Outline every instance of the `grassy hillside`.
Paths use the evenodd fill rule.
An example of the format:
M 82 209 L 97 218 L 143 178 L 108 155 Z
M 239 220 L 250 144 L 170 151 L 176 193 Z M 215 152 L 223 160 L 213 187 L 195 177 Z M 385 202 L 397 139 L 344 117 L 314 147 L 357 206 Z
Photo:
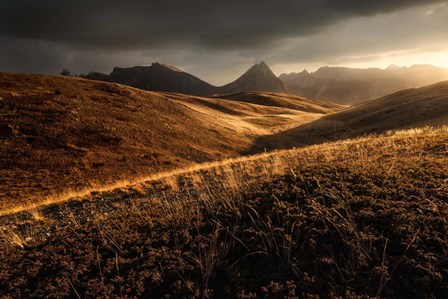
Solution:
M 0 74 L 0 127 L 2 139 L 0 146 L 1 183 L 0 190 L 1 205 L 27 201 L 33 198 L 87 185 L 103 184 L 112 180 L 133 177 L 139 174 L 174 168 L 196 162 L 208 161 L 237 155 L 252 144 L 248 133 L 232 134 L 233 128 L 212 118 L 182 106 L 157 93 L 145 92 L 115 84 L 95 82 L 81 79 L 17 74 Z
M 377 137 L 367 137 L 209 164 L 190 171 L 179 172 L 140 182 L 128 188 L 91 196 L 83 201 L 74 200 L 62 205 L 45 207 L 1 217 L 0 288 L 4 297 L 127 297 L 141 297 L 270 298 L 297 297 L 306 298 L 366 298 L 379 296 L 389 298 L 446 298 L 448 294 L 448 201 L 448 128 L 429 128 L 391 133 Z
M 191 96 L 186 96 L 178 94 L 169 94 L 170 98 L 179 102 L 195 110 L 217 118 L 222 121 L 232 124 L 237 128 L 244 128 L 251 131 L 256 135 L 265 136 L 305 124 L 319 119 L 325 115 L 342 110 L 344 107 L 330 103 L 318 102 L 296 97 L 291 97 L 286 94 L 268 94 L 260 92 L 254 92 L 245 97 L 241 93 L 233 99 L 230 95 L 223 98 L 203 98 Z M 271 147 L 277 147 L 274 142 Z
M 344 106 L 332 103 L 315 101 L 289 94 L 281 93 L 257 92 L 246 92 L 244 93 L 240 93 L 217 96 L 222 98 L 261 105 L 287 108 L 307 112 L 328 114 L 345 108 Z
M 419 88 L 404 90 L 378 99 L 365 102 L 355 106 L 348 110 L 332 115 L 327 119 L 342 122 L 346 126 L 351 128 L 350 137 L 360 133 L 381 132 L 392 129 L 402 129 L 427 125 L 443 125 L 448 123 L 448 81 L 435 84 Z
M 256 144 L 268 148 L 273 144 L 279 143 L 276 148 L 288 148 L 301 146 L 362 136 L 366 134 L 380 134 L 390 130 L 417 128 L 427 125 L 440 126 L 448 124 L 448 81 L 419 88 L 409 89 L 380 98 L 359 104 L 338 112 L 330 114 L 302 125 L 267 136 L 261 136 Z
M 0 209 L 40 201 L 47 196 L 58 196 L 71 190 L 100 186 L 122 180 L 127 180 L 164 170 L 174 169 L 195 163 L 218 160 L 250 152 L 253 147 L 264 150 L 253 143 L 258 137 L 282 130 L 321 117 L 319 113 L 310 114 L 289 109 L 278 109 L 235 102 L 231 103 L 224 101 L 215 107 L 204 110 L 214 100 L 201 98 L 204 104 L 192 106 L 190 96 L 148 92 L 112 83 L 105 83 L 75 78 L 17 74 L 0 74 Z

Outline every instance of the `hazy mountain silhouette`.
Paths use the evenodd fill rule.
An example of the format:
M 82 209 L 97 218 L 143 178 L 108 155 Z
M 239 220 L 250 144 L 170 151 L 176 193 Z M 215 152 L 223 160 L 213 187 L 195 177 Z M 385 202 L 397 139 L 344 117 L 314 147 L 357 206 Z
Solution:
M 99 81 L 109 81 L 109 75 L 104 73 L 94 71 L 90 71 L 87 75 L 80 75 L 80 77 L 87 79 Z
M 127 68 L 114 68 L 110 75 L 94 72 L 80 76 L 87 79 L 119 83 L 145 90 L 173 92 L 201 96 L 208 96 L 216 94 L 226 94 L 252 91 L 275 92 L 286 92 L 286 86 L 271 70 L 264 61 L 253 66 L 245 73 L 233 82 L 220 87 L 214 86 L 198 78 L 175 67 L 155 62 L 150 66 L 138 66 Z
M 385 69 L 374 68 L 362 69 L 339 67 L 323 67 L 312 73 L 305 71 L 298 73 L 283 74 L 278 77 L 286 83 L 290 92 L 302 96 L 315 100 L 330 101 L 342 104 L 351 104 L 379 97 L 404 89 L 414 87 L 419 87 L 448 79 L 448 70 L 428 65 L 416 65 L 409 67 L 399 67 L 392 65 Z
M 283 74 L 278 77 L 271 70 L 266 63 L 262 61 L 252 67 L 237 79 L 230 83 L 220 87 L 212 85 L 198 78 L 175 67 L 166 64 L 154 63 L 150 66 L 138 66 L 127 68 L 114 68 L 110 75 L 94 72 L 80 76 L 89 79 L 119 83 L 145 90 L 172 92 L 200 96 L 206 96 L 241 93 L 254 91 L 263 92 L 289 93 L 314 100 L 332 102 L 340 104 L 352 104 L 380 97 L 404 89 L 424 86 L 438 82 L 448 80 L 448 70 L 428 65 L 416 65 L 409 67 L 399 67 L 392 65 L 385 69 L 375 68 L 362 69 L 342 67 L 322 67 L 314 72 L 303 71 L 298 73 Z
M 224 93 L 229 94 L 252 91 L 273 92 L 287 92 L 286 84 L 276 76 L 263 60 L 262 62 L 253 66 L 245 73 L 233 82 L 223 86 L 218 89 L 220 93 Z
M 214 87 L 206 82 L 194 76 L 174 67 L 168 65 L 160 64 L 156 62 L 149 67 L 139 66 L 128 68 L 114 68 L 109 77 L 109 81 L 112 82 L 119 83 L 145 90 L 160 91 L 176 92 L 180 93 L 204 96 L 213 93 Z

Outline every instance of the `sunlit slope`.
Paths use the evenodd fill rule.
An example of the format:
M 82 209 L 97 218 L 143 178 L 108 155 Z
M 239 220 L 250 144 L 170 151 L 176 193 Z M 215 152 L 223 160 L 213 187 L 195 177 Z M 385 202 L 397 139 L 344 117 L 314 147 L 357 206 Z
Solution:
M 0 74 L 0 182 L 0 198 L 2 203 L 13 200 L 26 201 L 31 197 L 63 190 L 135 176 L 165 169 L 170 169 L 196 162 L 203 162 L 237 155 L 248 150 L 253 145 L 254 133 L 244 130 L 239 130 L 237 135 L 233 126 L 216 118 L 189 108 L 157 93 L 143 91 L 115 84 L 96 82 L 82 79 L 18 74 Z
M 448 124 L 448 81 L 416 89 L 408 89 L 377 99 L 365 102 L 296 127 L 273 135 L 260 137 L 256 144 L 268 147 L 277 143 L 277 147 L 289 148 L 295 146 L 301 146 L 355 137 L 367 134 L 376 134 L 385 132 L 389 130 L 415 128 L 427 125 L 438 126 Z
M 258 138 L 282 131 L 322 117 L 323 113 L 313 113 L 280 107 L 270 107 L 241 102 L 202 98 L 184 95 L 143 91 L 117 84 L 93 81 L 76 78 L 18 74 L 0 74 L 0 182 L 0 200 L 3 205 L 13 202 L 35 201 L 44 196 L 75 189 L 112 183 L 118 180 L 134 178 L 165 170 L 173 169 L 194 163 L 218 160 L 265 149 L 255 143 Z
M 257 92 L 251 92 L 245 97 L 240 93 L 241 97 L 229 98 L 225 96 L 217 98 L 206 98 L 182 95 L 180 94 L 169 94 L 170 99 L 175 100 L 199 112 L 219 118 L 221 121 L 230 123 L 240 129 L 246 129 L 252 131 L 256 134 L 263 136 L 282 131 L 319 119 L 325 115 L 342 109 L 342 106 L 326 103 L 307 100 L 298 97 L 292 101 L 290 96 L 285 94 L 268 94 Z M 265 101 L 271 101 L 268 106 Z
M 267 106 L 280 107 L 313 113 L 322 113 L 326 114 L 341 110 L 345 108 L 345 106 L 327 102 L 316 101 L 290 94 L 265 92 L 243 92 L 245 93 L 240 93 L 216 96 L 222 98 Z
M 420 88 L 404 90 L 381 98 L 365 102 L 350 109 L 328 117 L 329 120 L 335 120 L 343 123 L 353 131 L 351 134 L 357 134 L 361 132 L 379 132 L 392 129 L 399 129 L 422 126 L 423 125 L 441 125 L 448 124 L 448 81 L 431 85 Z

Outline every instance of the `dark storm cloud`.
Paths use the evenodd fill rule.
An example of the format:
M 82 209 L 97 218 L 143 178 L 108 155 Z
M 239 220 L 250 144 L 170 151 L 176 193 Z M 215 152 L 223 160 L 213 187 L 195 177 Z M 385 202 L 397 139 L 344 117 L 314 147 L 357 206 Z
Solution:
M 41 40 L 61 43 L 72 46 L 105 49 L 122 49 L 131 50 L 147 48 L 159 49 L 173 46 L 194 45 L 198 47 L 218 49 L 234 49 L 270 47 L 283 38 L 305 36 L 317 32 L 341 20 L 353 17 L 374 15 L 380 13 L 393 11 L 419 5 L 443 2 L 436 0 L 383 0 L 371 1 L 349 0 L 287 0 L 283 1 L 267 0 L 228 0 L 224 1 L 198 0 L 113 1 L 109 0 L 94 1 L 90 0 L 65 1 L 49 0 L 2 0 L 0 4 L 0 35 L 11 38 Z
M 212 0 L 151 0 L 147 1 L 85 0 L 0 0 L 0 71 L 13 71 L 58 74 L 64 66 L 79 74 L 93 70 L 109 72 L 116 66 L 148 65 L 155 61 L 175 65 L 206 80 L 219 85 L 233 80 L 253 64 L 264 60 L 279 73 L 286 70 L 297 71 L 306 66 L 312 68 L 333 62 L 365 61 L 374 57 L 383 57 L 386 52 L 404 53 L 410 50 L 427 51 L 431 48 L 447 49 L 448 0 L 381 0 L 377 1 L 357 0 L 241 0 L 218 1 Z

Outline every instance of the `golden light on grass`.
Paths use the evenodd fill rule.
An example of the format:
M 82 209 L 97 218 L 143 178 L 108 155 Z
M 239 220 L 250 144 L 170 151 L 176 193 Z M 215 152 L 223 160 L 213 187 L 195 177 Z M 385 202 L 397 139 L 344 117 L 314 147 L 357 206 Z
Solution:
M 35 211 L 44 206 L 63 203 L 69 200 L 81 200 L 89 196 L 93 193 L 105 193 L 123 189 L 136 188 L 142 192 L 146 183 L 157 181 L 163 181 L 174 191 L 179 191 L 178 180 L 182 177 L 189 177 L 197 181 L 201 180 L 199 172 L 208 171 L 221 177 L 227 178 L 222 182 L 229 190 L 239 190 L 243 176 L 265 176 L 269 177 L 284 173 L 293 165 L 301 160 L 329 162 L 342 157 L 352 159 L 369 161 L 378 152 L 387 148 L 394 149 L 398 143 L 409 143 L 411 148 L 417 150 L 429 138 L 444 136 L 448 133 L 448 126 L 443 126 L 438 128 L 428 127 L 410 129 L 406 130 L 390 131 L 381 136 L 368 136 L 342 141 L 311 146 L 305 148 L 270 152 L 256 155 L 194 165 L 190 167 L 178 169 L 173 171 L 163 172 L 143 177 L 138 177 L 128 180 L 121 180 L 111 184 L 103 185 L 96 185 L 78 190 L 72 190 L 56 195 L 36 200 L 34 204 L 28 205 L 19 205 L 0 211 L 0 216 L 25 211 Z

